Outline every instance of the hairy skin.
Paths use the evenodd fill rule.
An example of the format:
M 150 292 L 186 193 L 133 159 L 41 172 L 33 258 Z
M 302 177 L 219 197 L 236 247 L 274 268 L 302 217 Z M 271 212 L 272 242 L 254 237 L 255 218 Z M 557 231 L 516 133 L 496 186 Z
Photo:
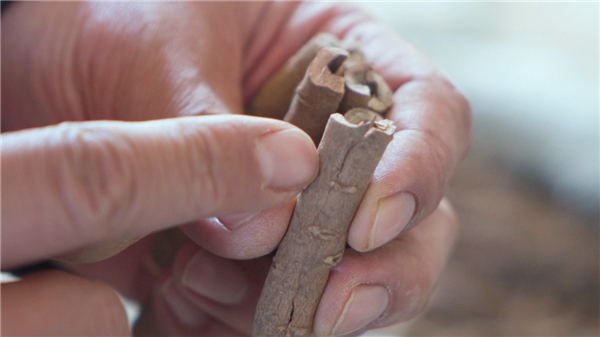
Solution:
M 345 304 L 356 285 L 380 285 L 389 291 L 388 306 L 375 321 L 356 328 L 351 334 L 409 319 L 423 309 L 448 256 L 458 227 L 450 206 L 442 200 L 448 179 L 466 153 L 471 139 L 470 110 L 465 100 L 427 58 L 395 34 L 354 9 L 333 4 L 248 2 L 132 3 L 15 3 L 2 14 L 2 196 L 3 202 L 2 269 L 6 269 L 98 243 L 129 239 L 180 224 L 192 241 L 177 255 L 175 267 L 158 274 L 146 264 L 154 235 L 149 235 L 115 256 L 93 264 L 66 265 L 83 277 L 104 281 L 118 291 L 143 303 L 153 303 L 156 313 L 169 313 L 158 321 L 165 334 L 249 335 L 256 301 L 270 262 L 266 255 L 274 249 L 284 234 L 294 203 L 293 197 L 316 175 L 316 154 L 305 135 L 294 136 L 295 129 L 286 123 L 243 116 L 223 116 L 242 113 L 245 104 L 272 73 L 314 33 L 325 30 L 341 38 L 362 40 L 366 56 L 394 90 L 394 106 L 387 116 L 399 127 L 375 174 L 350 230 L 348 242 L 353 249 L 333 272 L 315 317 L 315 331 L 320 334 L 343 333 L 336 321 L 350 311 Z M 293 176 L 266 177 L 260 152 L 253 146 L 271 134 L 287 133 L 285 146 L 292 146 L 307 166 L 302 181 L 292 181 Z M 403 191 L 415 198 L 397 218 L 407 219 L 406 228 L 390 220 L 373 232 L 378 205 Z M 98 328 L 94 334 L 123 335 L 123 322 L 82 307 L 80 315 L 96 323 L 88 326 L 115 327 L 109 331 Z M 213 295 L 229 292 L 218 282 L 220 273 L 239 276 L 244 290 L 235 301 Z M 21 282 L 2 290 L 4 308 L 12 307 L 5 299 L 23 301 L 32 282 Z M 16 311 L 2 310 L 3 327 L 18 331 L 24 326 Z M 65 280 L 64 284 L 83 290 L 72 294 L 95 293 L 111 302 L 112 292 Z M 203 285 L 212 292 L 204 292 L 184 286 L 186 275 L 206 276 Z M 55 296 L 54 309 L 67 308 L 82 298 L 95 298 L 81 294 L 81 298 Z M 69 320 L 53 319 L 55 326 L 80 329 Z M 28 325 L 44 326 L 44 307 L 37 307 L 39 320 Z M 202 317 L 194 327 L 184 323 L 189 315 Z M 201 252 L 212 258 L 193 258 Z M 174 298 L 184 299 L 173 309 Z M 88 329 L 73 333 L 93 335 Z M 53 282 L 46 274 L 37 278 Z

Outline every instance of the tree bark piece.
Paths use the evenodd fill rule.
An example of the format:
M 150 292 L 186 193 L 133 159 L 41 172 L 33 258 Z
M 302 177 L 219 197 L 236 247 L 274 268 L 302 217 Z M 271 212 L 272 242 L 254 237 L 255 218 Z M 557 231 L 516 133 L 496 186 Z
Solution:
M 383 117 L 371 110 L 364 108 L 353 108 L 343 115 L 347 121 L 354 124 L 359 124 L 360 122 L 369 121 L 379 122 L 379 121 L 383 120 Z
M 262 87 L 246 108 L 246 112 L 253 115 L 281 119 L 287 111 L 294 95 L 295 90 L 303 78 L 310 63 L 321 49 L 325 47 L 336 47 L 340 45 L 340 41 L 330 34 L 322 33 L 317 35 L 310 40 L 289 59 Z
M 315 144 L 319 144 L 321 138 L 329 117 L 332 113 L 336 112 L 344 94 L 344 88 L 345 82 L 343 76 L 336 74 L 339 70 L 344 69 L 342 65 L 348 56 L 348 54 L 345 50 L 334 47 L 325 47 L 319 51 L 314 59 L 310 64 L 302 81 L 296 90 L 295 94 L 284 119 L 286 121 L 297 126 L 306 132 L 313 140 Z
M 337 112 L 344 113 L 354 108 L 367 108 L 369 104 L 371 97 L 371 92 L 370 88 L 366 85 L 360 83 L 356 83 L 352 78 L 346 76 L 344 77 L 345 89 L 344 87 L 345 92 L 337 110 Z
M 349 51 L 350 55 L 346 63 L 345 79 L 347 83 L 351 83 L 355 85 L 363 85 L 368 87 L 370 92 L 370 97 L 366 106 L 362 103 L 353 107 L 366 107 L 382 116 L 391 108 L 393 101 L 393 93 L 386 81 L 380 75 L 373 71 L 371 64 L 364 59 L 364 56 L 358 47 L 352 47 Z
M 384 116 L 391 107 L 393 103 L 393 93 L 391 89 L 387 83 L 382 76 L 374 72 L 370 72 L 367 76 L 367 85 L 371 88 L 372 96 L 368 104 L 368 108 L 374 111 L 383 116 Z
M 312 334 L 313 321 L 315 312 L 329 276 L 330 269 L 340 261 L 344 251 L 347 238 L 347 232 L 375 169 L 395 129 L 392 122 L 387 120 L 375 122 L 370 115 L 358 124 L 352 124 L 339 114 L 333 114 L 329 119 L 323 138 L 319 146 L 320 170 L 318 177 L 299 195 L 289 228 L 277 251 L 258 304 L 254 324 L 253 337 L 294 336 L 308 336 Z

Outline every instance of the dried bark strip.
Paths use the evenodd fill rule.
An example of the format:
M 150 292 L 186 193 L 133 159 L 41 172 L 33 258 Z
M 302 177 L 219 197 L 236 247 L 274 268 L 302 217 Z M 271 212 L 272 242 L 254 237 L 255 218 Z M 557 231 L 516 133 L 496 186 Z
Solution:
M 299 127 L 307 133 L 313 140 L 315 144 L 319 144 L 321 138 L 330 114 L 336 112 L 339 105 L 344 95 L 344 89 L 345 81 L 343 76 L 336 74 L 339 70 L 343 69 L 342 65 L 348 56 L 348 52 L 342 49 L 334 47 L 325 47 L 319 51 L 314 59 L 310 64 L 302 81 L 297 88 L 284 120 Z
M 346 77 L 344 79 L 345 89 L 344 87 L 345 92 L 337 110 L 337 112 L 344 113 L 354 108 L 367 108 L 369 104 L 371 97 L 371 92 L 370 88 L 366 85 L 359 83 L 354 82 L 352 78 Z
M 365 107 L 383 116 L 391 108 L 393 101 L 393 92 L 385 80 L 373 70 L 371 64 L 366 61 L 362 52 L 358 46 L 353 46 L 348 49 L 350 55 L 346 63 L 345 79 L 348 87 L 363 85 L 369 88 L 370 96 L 366 105 L 362 101 L 353 107 Z
M 310 63 L 321 49 L 325 47 L 338 47 L 341 41 L 329 34 L 322 33 L 317 35 L 310 40 L 292 56 L 288 60 L 274 75 L 269 78 L 246 108 L 246 112 L 252 115 L 281 119 L 287 111 L 294 94 L 296 88 L 303 78 Z
M 393 103 L 393 92 L 381 75 L 374 72 L 370 72 L 367 76 L 367 84 L 371 89 L 372 96 L 368 104 L 368 108 L 373 111 L 381 115 L 384 116 L 391 107 Z
M 391 121 L 385 120 L 376 122 L 371 119 L 358 125 L 350 123 L 341 114 L 333 114 L 330 118 L 324 135 L 318 150 L 320 161 L 320 174 L 299 196 L 288 231 L 278 249 L 261 295 L 255 316 L 253 336 L 259 337 L 290 336 L 308 336 L 312 334 L 314 314 L 328 279 L 330 268 L 339 263 L 344 252 L 348 229 L 375 169 L 387 145 L 391 140 L 395 128 Z

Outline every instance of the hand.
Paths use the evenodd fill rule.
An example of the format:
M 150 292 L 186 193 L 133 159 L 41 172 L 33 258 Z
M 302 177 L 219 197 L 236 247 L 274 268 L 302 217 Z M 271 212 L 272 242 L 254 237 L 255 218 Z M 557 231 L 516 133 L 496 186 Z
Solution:
M 2 156 L 2 270 L 66 253 L 84 247 L 127 242 L 156 231 L 195 219 L 262 210 L 287 202 L 315 177 L 318 159 L 311 139 L 300 130 L 281 121 L 231 115 L 170 118 L 144 122 L 84 121 L 98 118 L 144 119 L 203 113 L 205 107 L 225 114 L 228 105 L 241 106 L 240 92 L 226 74 L 234 65 L 223 70 L 223 76 L 206 82 L 201 77 L 214 70 L 214 57 L 207 54 L 197 78 L 182 78 L 188 65 L 176 62 L 183 69 L 173 69 L 172 64 L 161 59 L 156 40 L 143 40 L 137 45 L 125 44 L 125 40 L 133 37 L 102 21 L 104 7 L 98 4 L 68 3 L 16 3 L 2 17 L 2 109 L 3 113 Z M 58 271 L 33 274 L 19 282 L 3 285 L 2 333 L 8 335 L 122 335 L 129 333 L 124 310 L 114 290 L 107 285 Z M 87 276 L 100 272 L 111 285 L 134 298 L 144 300 L 153 282 L 143 264 L 152 238 L 148 237 L 115 257 L 99 263 L 81 266 L 89 269 Z M 141 14 L 145 7 L 132 4 L 120 13 Z M 38 126 L 63 120 L 76 121 L 43 127 Z M 236 57 L 233 53 L 228 63 L 235 64 Z M 109 4 L 107 10 L 121 10 Z M 215 93 L 222 89 L 223 100 Z M 109 57 L 102 52 L 113 49 Z M 110 29 L 116 29 L 120 34 L 114 35 Z M 219 36 L 227 32 L 214 31 Z
M 464 99 L 425 58 L 398 37 L 354 11 L 323 4 L 250 3 L 246 4 L 195 3 L 191 4 L 51 4 L 17 4 L 3 16 L 2 91 L 3 131 L 57 123 L 63 120 L 110 119 L 139 120 L 188 115 L 237 112 L 275 70 L 316 31 L 329 31 L 341 37 L 361 39 L 368 57 L 396 91 L 395 106 L 388 116 L 400 126 L 378 169 L 351 228 L 349 242 L 352 248 L 333 272 L 316 316 L 315 329 L 320 334 L 359 332 L 409 319 L 422 309 L 447 258 L 457 227 L 448 204 L 440 201 L 451 172 L 464 156 L 470 141 L 470 112 Z M 178 180 L 179 168 L 191 166 L 171 159 L 172 149 L 147 134 L 103 123 L 112 140 L 119 129 L 127 136 L 101 145 L 95 150 L 121 148 L 115 144 L 150 143 L 147 156 L 155 159 L 167 156 L 170 165 L 136 165 L 142 158 L 131 158 L 133 170 L 151 169 L 135 182 L 145 192 L 126 197 L 155 199 L 147 203 L 118 200 L 120 193 L 97 193 L 93 186 L 83 194 L 108 198 L 107 209 L 127 213 L 114 218 L 93 219 L 70 235 L 75 244 L 63 248 L 55 233 L 44 241 L 53 249 L 39 249 L 41 238 L 30 247 L 13 247 L 16 264 L 105 240 L 135 236 L 188 220 L 204 218 L 184 226 L 197 245 L 188 244 L 179 253 L 174 267 L 156 278 L 154 305 L 162 327 L 168 334 L 240 334 L 249 333 L 256 299 L 268 267 L 268 258 L 258 258 L 274 249 L 283 234 L 293 206 L 288 194 L 262 201 L 245 182 L 254 180 L 231 168 L 241 167 L 237 154 L 248 154 L 247 138 L 225 149 L 218 142 L 221 124 L 214 120 L 202 129 L 211 137 L 191 137 L 200 131 L 179 132 L 184 140 L 173 146 L 189 149 L 196 140 L 203 148 L 222 147 L 207 153 L 222 159 L 226 174 L 222 197 L 234 197 L 225 204 L 202 213 L 180 200 L 190 200 L 201 209 L 202 193 L 189 193 L 193 186 Z M 147 299 L 152 281 L 143 265 L 151 240 L 150 236 L 111 259 L 75 268 L 83 275 L 108 281 L 123 293 L 142 301 Z M 126 125 L 164 131 L 167 123 L 188 125 L 188 119 Z M 31 201 L 12 216 L 29 214 L 47 199 Z M 41 226 L 39 219 L 18 218 L 19 223 Z M 3 164 L 7 164 L 7 135 L 3 135 Z M 110 150 L 91 160 L 110 161 Z M 172 179 L 170 185 L 158 183 L 155 177 Z M 43 226 L 50 234 L 60 222 Z M 8 215 L 2 214 L 5 229 L 10 222 Z M 10 200 L 6 186 L 2 190 L 4 200 Z M 10 240 L 16 243 L 25 242 L 18 235 Z M 106 174 L 96 170 L 97 181 Z M 91 231 L 83 240 L 77 236 Z M 182 154 L 177 160 L 191 160 Z M 138 181 L 147 181 L 146 190 Z M 179 191 L 166 186 L 182 186 Z M 144 140 L 129 140 L 132 135 Z

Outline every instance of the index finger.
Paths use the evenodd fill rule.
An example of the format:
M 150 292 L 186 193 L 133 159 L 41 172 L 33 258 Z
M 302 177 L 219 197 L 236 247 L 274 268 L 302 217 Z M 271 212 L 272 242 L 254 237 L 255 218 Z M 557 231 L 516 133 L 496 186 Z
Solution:
M 285 122 L 246 116 L 216 116 L 188 117 L 146 122 L 125 122 L 107 121 L 61 124 L 56 126 L 2 134 L 2 173 L 2 268 L 68 252 L 81 247 L 117 239 L 127 239 L 200 218 L 259 210 L 280 204 L 296 195 L 316 174 L 318 160 L 314 146 L 306 134 Z

